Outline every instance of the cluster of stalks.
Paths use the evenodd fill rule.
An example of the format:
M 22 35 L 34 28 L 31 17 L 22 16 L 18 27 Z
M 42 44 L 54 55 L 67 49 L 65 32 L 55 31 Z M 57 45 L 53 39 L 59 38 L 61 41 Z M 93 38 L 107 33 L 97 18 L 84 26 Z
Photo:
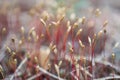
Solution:
M 98 78 L 109 76 L 111 74 L 120 74 L 118 70 L 117 72 L 117 67 L 113 65 L 114 63 L 115 55 L 113 52 L 111 56 L 112 62 L 111 64 L 107 64 L 107 63 L 106 59 L 102 62 L 102 60 L 96 60 L 96 56 L 97 57 L 104 51 L 106 43 L 108 37 L 106 29 L 108 22 L 109 21 L 105 20 L 100 28 L 101 28 L 97 33 L 95 30 L 95 22 L 84 16 L 80 18 L 77 18 L 73 17 L 74 20 L 69 19 L 66 15 L 66 9 L 63 7 L 58 10 L 57 14 L 53 15 L 49 14 L 45 10 L 42 15 L 38 14 L 34 21 L 32 21 L 30 25 L 28 25 L 29 29 L 23 26 L 17 29 L 13 29 L 14 33 L 10 33 L 7 27 L 2 27 L 0 37 L 1 37 L 0 42 L 2 46 L 0 46 L 1 47 L 1 51 L 0 56 L 1 54 L 0 62 L 1 66 L 0 67 L 0 78 L 2 79 L 17 80 L 45 80 L 43 79 L 52 80 L 92 80 Z M 101 15 L 101 11 L 98 9 L 92 11 L 92 13 L 97 19 Z M 38 7 L 35 7 L 35 9 L 31 9 L 28 13 L 32 16 L 37 14 Z M 109 78 L 115 79 L 113 78 L 117 77 L 119 78 L 120 77 L 115 75 Z M 106 57 L 104 52 L 104 57 L 105 59 Z M 1 43 L 4 42 L 4 44 Z

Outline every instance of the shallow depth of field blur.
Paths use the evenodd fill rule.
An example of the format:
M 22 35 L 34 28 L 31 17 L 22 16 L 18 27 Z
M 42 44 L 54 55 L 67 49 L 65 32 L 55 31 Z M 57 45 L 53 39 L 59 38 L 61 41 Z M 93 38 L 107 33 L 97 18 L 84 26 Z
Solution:
M 0 0 L 0 79 L 7 80 L 120 80 L 120 19 L 120 9 L 119 0 Z

